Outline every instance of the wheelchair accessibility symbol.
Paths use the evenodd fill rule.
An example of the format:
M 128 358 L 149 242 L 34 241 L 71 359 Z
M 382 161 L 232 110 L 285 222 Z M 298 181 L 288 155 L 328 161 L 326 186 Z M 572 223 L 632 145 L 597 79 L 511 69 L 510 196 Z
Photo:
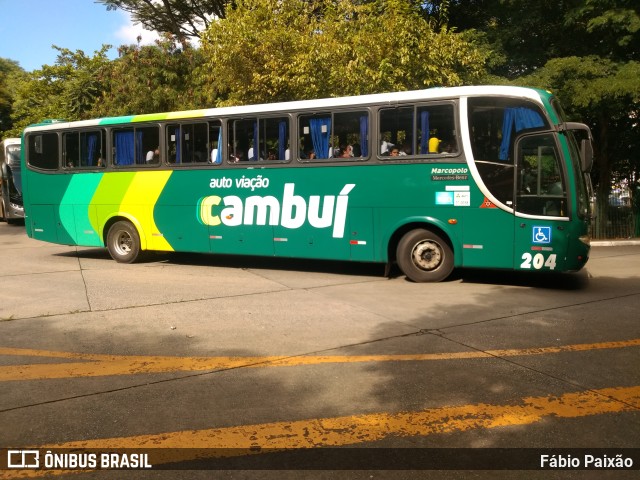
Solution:
M 533 226 L 533 238 L 532 240 L 534 244 L 551 244 L 551 227 Z

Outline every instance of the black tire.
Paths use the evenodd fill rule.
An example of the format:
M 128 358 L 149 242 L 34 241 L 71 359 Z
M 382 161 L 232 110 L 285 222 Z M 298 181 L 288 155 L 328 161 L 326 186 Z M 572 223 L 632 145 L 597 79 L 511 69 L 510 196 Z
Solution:
M 140 238 L 136 228 L 128 221 L 119 221 L 110 226 L 107 236 L 107 248 L 112 258 L 119 263 L 133 263 L 138 259 L 141 251 Z
M 447 242 L 431 231 L 423 229 L 415 229 L 405 234 L 397 245 L 396 258 L 398 265 L 407 278 L 415 282 L 438 282 L 447 278 L 453 270 L 454 266 L 453 251 Z

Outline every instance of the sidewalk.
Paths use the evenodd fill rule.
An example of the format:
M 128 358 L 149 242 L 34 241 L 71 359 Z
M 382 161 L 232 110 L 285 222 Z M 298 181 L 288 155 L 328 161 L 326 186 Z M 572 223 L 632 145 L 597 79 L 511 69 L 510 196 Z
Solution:
M 640 238 L 635 238 L 631 239 L 624 239 L 602 240 L 592 240 L 590 243 L 592 247 L 609 246 L 635 246 L 640 245 Z

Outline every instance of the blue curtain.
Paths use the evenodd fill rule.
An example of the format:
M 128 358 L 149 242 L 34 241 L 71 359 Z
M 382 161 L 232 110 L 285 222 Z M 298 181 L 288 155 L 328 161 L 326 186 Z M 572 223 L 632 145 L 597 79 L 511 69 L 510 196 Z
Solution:
M 331 117 L 325 118 L 311 118 L 310 121 L 311 137 L 316 158 L 329 159 L 329 140 L 331 129 Z M 326 132 L 322 132 L 322 126 L 326 127 Z
M 362 115 L 360 118 L 360 134 L 361 150 L 361 154 L 364 158 L 368 156 L 368 115 Z
M 86 136 L 87 146 L 87 157 L 86 166 L 93 166 L 93 161 L 95 157 L 97 141 L 97 134 L 90 134 Z
M 499 153 L 499 159 L 506 162 L 508 159 L 511 138 L 514 128 L 516 132 L 526 129 L 535 128 L 544 126 L 544 122 L 539 113 L 531 109 L 523 107 L 507 108 L 504 111 L 502 133 L 502 140 Z
M 420 112 L 421 131 L 420 150 L 420 154 L 427 154 L 429 150 L 428 151 L 429 135 L 429 113 L 426 109 Z
M 285 159 L 285 152 L 287 147 L 286 143 L 287 143 L 287 120 L 283 120 L 279 122 L 278 152 L 278 159 L 283 160 Z
M 143 148 L 143 132 L 141 131 L 137 131 L 136 134 L 136 156 L 135 158 L 139 161 L 137 162 L 142 164 L 146 163 L 146 153 Z
M 116 160 L 116 165 L 132 165 L 134 162 L 134 151 L 135 147 L 134 140 L 134 135 L 133 131 L 123 131 L 121 132 L 115 132 Z
M 217 165 L 222 163 L 222 128 L 219 129 L 216 157 L 213 163 Z

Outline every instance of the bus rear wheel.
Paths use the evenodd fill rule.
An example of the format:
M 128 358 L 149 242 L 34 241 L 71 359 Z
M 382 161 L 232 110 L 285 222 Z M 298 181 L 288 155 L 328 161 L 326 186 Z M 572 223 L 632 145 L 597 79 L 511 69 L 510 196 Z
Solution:
M 133 263 L 138 259 L 141 249 L 139 235 L 134 225 L 127 221 L 119 221 L 110 226 L 107 236 L 107 248 L 112 258 L 119 263 Z
M 403 236 L 397 246 L 396 257 L 398 265 L 407 278 L 415 282 L 437 282 L 445 279 L 453 272 L 454 263 L 453 252 L 449 244 L 436 234 L 426 229 L 416 229 L 410 231 Z

